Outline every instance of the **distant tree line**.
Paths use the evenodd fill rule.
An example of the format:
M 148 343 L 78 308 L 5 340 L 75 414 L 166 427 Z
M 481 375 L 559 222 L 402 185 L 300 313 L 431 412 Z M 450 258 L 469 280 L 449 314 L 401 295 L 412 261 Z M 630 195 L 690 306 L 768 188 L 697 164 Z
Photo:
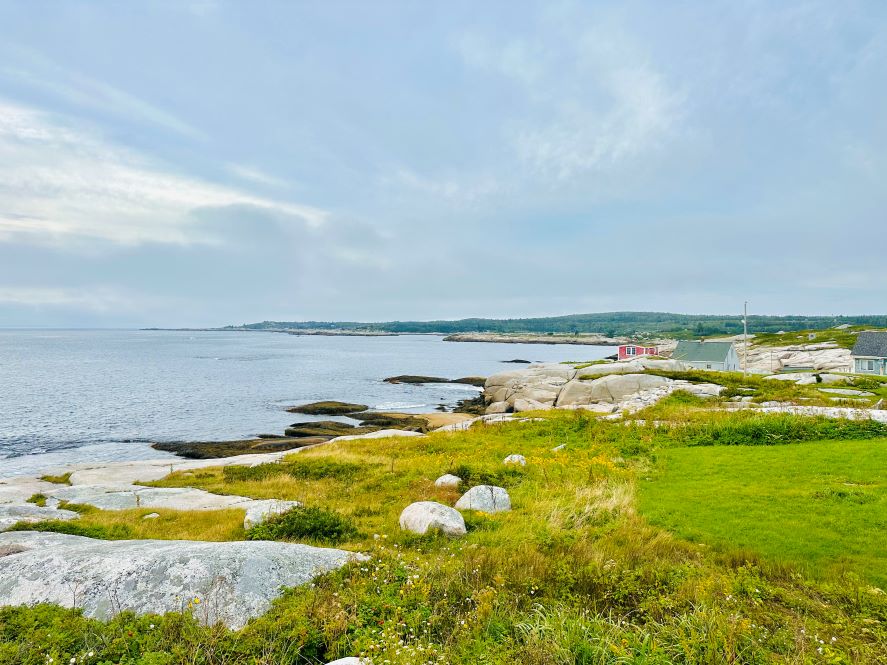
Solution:
M 233 329 L 361 331 L 403 333 L 440 333 L 444 334 L 485 332 L 503 333 L 566 334 L 599 333 L 609 336 L 663 336 L 686 338 L 741 334 L 743 329 L 742 316 L 714 315 L 695 315 L 653 312 L 610 312 L 552 317 L 513 319 L 495 319 L 473 318 L 456 320 L 371 322 L 269 321 L 227 327 Z M 887 327 L 887 315 L 833 316 L 758 316 L 749 316 L 749 333 L 763 333 L 828 328 L 843 324 Z

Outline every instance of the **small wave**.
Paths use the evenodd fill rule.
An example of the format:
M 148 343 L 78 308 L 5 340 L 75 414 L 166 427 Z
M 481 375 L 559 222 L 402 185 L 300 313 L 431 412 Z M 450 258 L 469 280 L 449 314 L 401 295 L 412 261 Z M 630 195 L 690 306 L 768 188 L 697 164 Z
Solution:
M 379 404 L 373 407 L 376 410 L 386 411 L 387 410 L 395 410 L 406 409 L 423 408 L 429 406 L 428 404 L 418 404 L 403 402 L 388 402 Z

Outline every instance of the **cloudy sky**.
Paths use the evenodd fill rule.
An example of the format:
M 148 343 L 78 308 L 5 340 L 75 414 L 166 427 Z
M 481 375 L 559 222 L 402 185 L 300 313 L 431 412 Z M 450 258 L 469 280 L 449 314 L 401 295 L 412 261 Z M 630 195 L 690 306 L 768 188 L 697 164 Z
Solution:
M 0 326 L 181 326 L 298 319 L 364 320 L 542 315 L 617 310 L 735 313 L 747 298 L 756 313 L 884 313 L 887 309 L 887 2 L 868 2 L 463 2 L 80 2 L 0 1 Z

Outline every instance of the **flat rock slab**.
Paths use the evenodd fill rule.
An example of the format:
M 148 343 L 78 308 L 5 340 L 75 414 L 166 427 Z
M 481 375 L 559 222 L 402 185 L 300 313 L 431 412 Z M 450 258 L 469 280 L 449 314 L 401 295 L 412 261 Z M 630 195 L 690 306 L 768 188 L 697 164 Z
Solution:
M 357 555 L 343 550 L 320 548 L 297 544 L 261 541 L 231 542 L 207 542 L 150 540 L 106 541 L 55 533 L 12 532 L 0 534 L 0 552 L 14 552 L 0 558 L 0 605 L 19 605 L 46 602 L 83 609 L 86 616 L 105 620 L 125 609 L 141 614 L 178 611 L 195 598 L 201 599 L 193 608 L 194 615 L 206 624 L 221 622 L 234 629 L 242 627 L 248 620 L 265 612 L 284 587 L 303 585 L 319 575 L 341 567 Z
M 121 510 L 139 507 L 148 508 L 163 508 L 179 510 L 213 510 L 229 508 L 248 508 L 256 501 L 246 497 L 227 495 L 219 495 L 193 488 L 157 488 L 132 485 L 76 485 L 71 487 L 62 486 L 48 494 L 55 498 L 75 504 L 86 504 L 105 510 Z
M 90 465 L 75 465 L 65 470 L 73 471 L 70 479 L 71 485 L 118 484 L 126 484 L 159 480 L 174 471 L 198 470 L 204 468 L 229 465 L 252 466 L 278 460 L 293 451 L 242 455 L 222 458 L 195 460 L 186 460 L 182 458 L 171 458 Z
M 7 529 L 19 522 L 27 522 L 32 523 L 47 520 L 70 520 L 79 518 L 79 514 L 73 511 L 47 507 L 43 507 L 31 504 L 23 505 L 0 505 L 0 531 Z

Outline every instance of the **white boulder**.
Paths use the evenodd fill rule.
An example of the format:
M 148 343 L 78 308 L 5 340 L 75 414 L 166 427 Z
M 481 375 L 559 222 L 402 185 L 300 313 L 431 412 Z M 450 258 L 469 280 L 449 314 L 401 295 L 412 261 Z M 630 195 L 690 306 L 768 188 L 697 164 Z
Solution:
M 454 488 L 458 487 L 461 482 L 461 478 L 452 474 L 444 474 L 435 480 L 434 484 L 436 487 L 449 488 Z
M 527 462 L 526 458 L 522 455 L 518 454 L 510 454 L 503 460 L 503 464 L 508 465 L 517 465 L 526 466 Z
M 463 510 L 473 510 L 488 513 L 494 513 L 507 511 L 511 510 L 511 504 L 509 494 L 504 488 L 495 486 L 486 485 L 474 486 L 464 494 L 455 505 L 456 509 Z
M 436 502 L 422 501 L 408 505 L 402 512 L 399 521 L 401 529 L 419 534 L 424 534 L 431 530 L 438 530 L 449 536 L 460 536 L 466 533 L 464 519 L 460 513 L 455 509 Z

